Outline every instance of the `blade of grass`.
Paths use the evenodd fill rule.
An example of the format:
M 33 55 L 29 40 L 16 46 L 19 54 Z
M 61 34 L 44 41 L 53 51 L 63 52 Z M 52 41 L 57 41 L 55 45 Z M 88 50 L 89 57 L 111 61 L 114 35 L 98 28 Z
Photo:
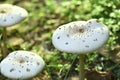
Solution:
M 71 70 L 73 65 L 76 60 L 78 55 L 76 54 L 74 58 L 70 67 L 66 73 L 64 80 L 67 80 L 68 75 L 69 77 L 70 70 Z

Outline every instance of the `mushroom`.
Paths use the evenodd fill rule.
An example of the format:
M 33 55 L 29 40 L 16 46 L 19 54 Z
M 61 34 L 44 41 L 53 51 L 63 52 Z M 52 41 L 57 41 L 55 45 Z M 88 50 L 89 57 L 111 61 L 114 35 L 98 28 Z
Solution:
M 32 52 L 19 50 L 17 51 L 11 52 L 5 59 L 4 58 L 0 64 L 1 69 L 1 73 L 5 76 L 12 79 L 27 79 L 33 77 L 39 73 L 43 68 L 45 64 L 45 63 L 42 58 L 38 55 Z
M 84 55 L 89 52 L 89 53 L 93 51 L 98 49 L 99 48 L 103 45 L 105 44 L 105 43 L 108 39 L 109 35 L 109 31 L 107 27 L 103 24 L 101 23 L 96 19 L 91 19 L 87 21 L 76 21 L 72 22 L 62 25 L 58 28 L 56 30 L 53 34 L 52 38 L 52 42 L 55 48 L 59 49 L 57 50 L 63 51 L 69 53 L 75 53 L 81 55 L 79 56 L 80 62 L 79 61 L 80 68 L 79 74 L 80 80 L 84 80 Z
M 2 31 L 3 41 L 3 46 L 2 44 L 3 48 L 2 46 L 3 57 L 7 56 L 6 55 L 6 50 L 7 52 L 6 48 L 7 50 L 6 45 L 7 36 L 6 33 L 7 35 L 6 27 L 9 27 L 18 23 L 25 19 L 28 15 L 28 12 L 24 9 L 20 7 L 10 4 L 0 4 L 0 27 L 3 27 L 3 33 Z

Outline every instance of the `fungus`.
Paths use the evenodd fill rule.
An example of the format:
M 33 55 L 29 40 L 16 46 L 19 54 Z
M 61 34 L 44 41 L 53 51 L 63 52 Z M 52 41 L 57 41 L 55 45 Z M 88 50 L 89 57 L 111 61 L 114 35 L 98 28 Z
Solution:
M 6 37 L 7 39 L 7 34 L 6 27 L 9 27 L 18 23 L 25 19 L 28 15 L 27 11 L 24 9 L 20 7 L 14 5 L 8 4 L 0 4 L 0 27 L 3 27 L 2 35 L 3 37 L 3 48 L 2 46 L 3 57 L 7 56 L 6 55 L 6 50 L 7 52 L 6 45 L 6 39 L 7 41 Z
M 81 55 L 79 56 L 80 62 L 79 61 L 80 68 L 80 80 L 84 80 L 84 55 L 89 52 L 89 53 L 93 51 L 98 49 L 99 48 L 103 45 L 105 44 L 105 43 L 108 39 L 109 35 L 109 31 L 107 27 L 103 24 L 97 21 L 97 19 L 90 19 L 92 20 L 84 21 L 77 21 L 71 22 L 67 24 L 62 25 L 57 29 L 56 30 L 53 34 L 52 38 L 52 42 L 55 47 L 56 48 L 61 51 L 63 51 L 69 53 L 75 53 Z
M 1 69 L 1 73 L 5 76 L 12 79 L 27 79 L 33 77 L 42 70 L 45 64 L 45 63 L 42 58 L 38 55 L 32 52 L 19 50 L 20 51 L 16 51 L 12 52 L 4 59 L 2 61 L 0 64 Z

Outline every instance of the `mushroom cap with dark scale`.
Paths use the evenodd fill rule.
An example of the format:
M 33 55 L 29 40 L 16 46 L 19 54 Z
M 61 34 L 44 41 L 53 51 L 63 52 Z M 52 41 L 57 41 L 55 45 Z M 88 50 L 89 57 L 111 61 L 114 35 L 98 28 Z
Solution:
M 0 62 L 1 73 L 5 76 L 12 79 L 25 79 L 33 77 L 39 73 L 43 68 L 45 64 L 42 58 L 38 55 L 34 53 L 28 51 L 24 51 L 20 50 L 19 51 L 15 51 L 11 53 L 4 59 L 3 59 L 1 63 Z
M 77 21 L 71 22 L 67 24 L 62 25 L 58 28 L 56 30 L 53 34 L 52 38 L 52 42 L 55 47 L 56 48 L 61 51 L 67 52 L 70 53 L 86 53 L 91 52 L 99 48 L 108 40 L 109 35 L 109 31 L 107 27 L 108 26 L 106 26 L 103 24 L 97 21 L 97 19 L 90 19 L 92 20 L 84 21 Z
M 28 13 L 25 9 L 14 5 L 8 4 L 0 4 L 0 27 L 8 27 L 16 24 L 20 22 L 25 19 L 28 15 Z

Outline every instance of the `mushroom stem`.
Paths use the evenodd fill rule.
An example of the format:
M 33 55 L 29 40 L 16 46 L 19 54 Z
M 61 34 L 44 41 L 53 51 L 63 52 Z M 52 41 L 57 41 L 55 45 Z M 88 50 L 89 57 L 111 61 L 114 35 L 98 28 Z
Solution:
M 1 36 L 2 38 L 2 33 L 0 36 L 0 47 L 2 50 L 2 45 L 1 42 L 2 44 Z
M 20 80 L 24 80 L 22 79 L 17 79 Z
M 0 38 L 0 44 L 1 54 L 2 52 L 2 48 L 1 39 L 1 35 Z
M 3 42 L 2 49 L 3 58 L 5 58 L 7 54 L 7 45 L 6 47 L 7 43 L 6 42 L 7 38 L 7 34 L 6 27 L 4 27 L 3 30 L 2 34 L 3 38 Z
M 80 54 L 79 57 L 79 69 L 80 67 L 79 72 L 79 80 L 84 80 L 85 78 L 84 63 L 85 63 L 85 55 L 84 54 Z

